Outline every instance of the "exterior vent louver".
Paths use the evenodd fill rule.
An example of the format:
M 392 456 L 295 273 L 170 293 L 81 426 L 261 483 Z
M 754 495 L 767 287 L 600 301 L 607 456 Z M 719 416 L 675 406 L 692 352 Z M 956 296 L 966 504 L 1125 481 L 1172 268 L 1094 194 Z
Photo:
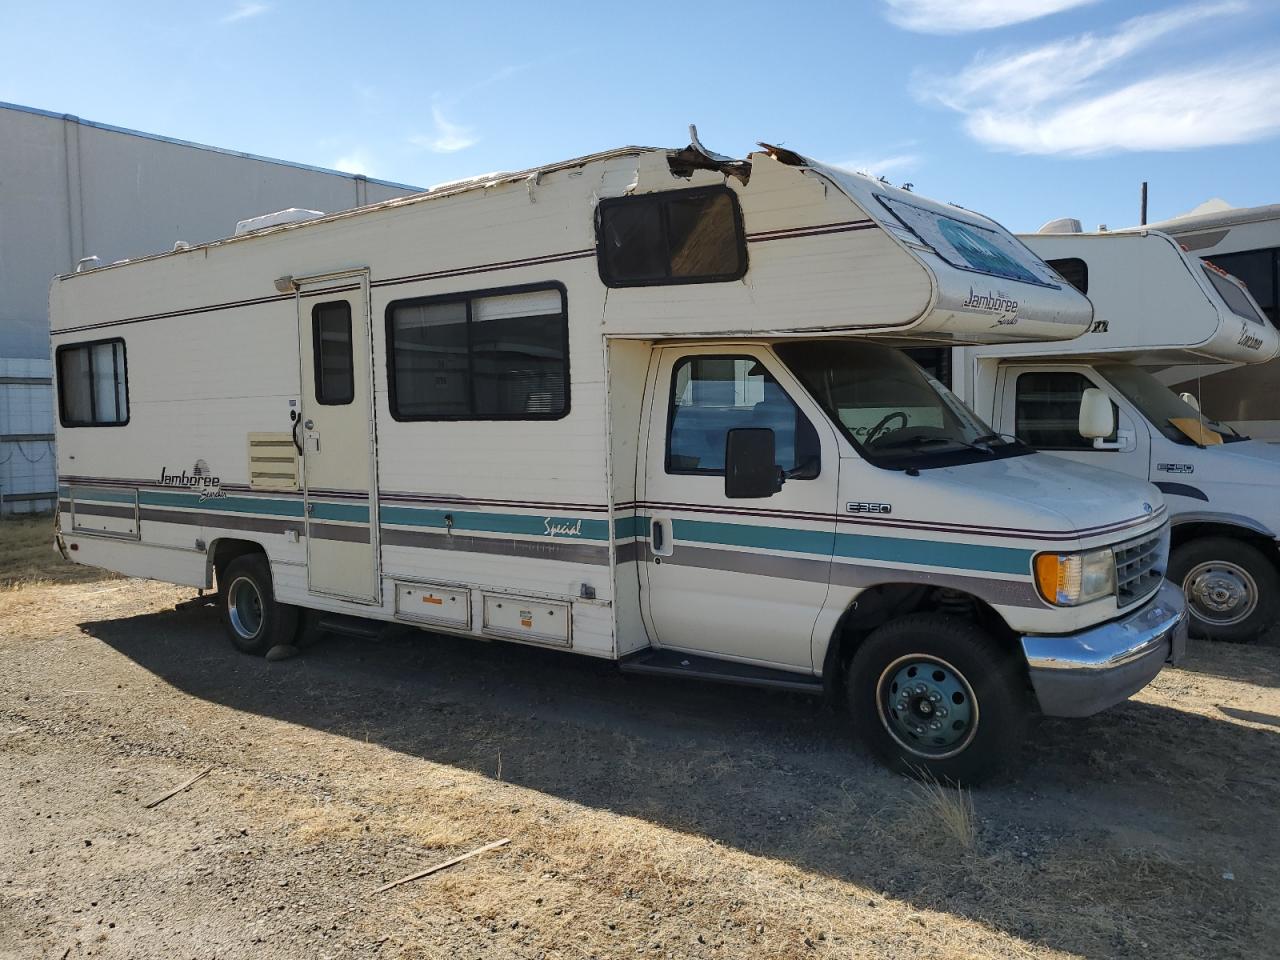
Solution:
M 289 432 L 269 433 L 249 433 L 248 440 L 249 485 L 252 490 L 283 491 L 295 491 L 299 489 L 298 459 L 292 436 Z

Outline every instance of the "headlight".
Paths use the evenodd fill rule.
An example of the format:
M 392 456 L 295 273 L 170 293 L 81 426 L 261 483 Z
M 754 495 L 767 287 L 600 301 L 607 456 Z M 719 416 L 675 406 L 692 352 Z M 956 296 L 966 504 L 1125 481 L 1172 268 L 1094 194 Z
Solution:
M 1035 557 L 1034 564 L 1037 586 L 1043 598 L 1051 604 L 1062 606 L 1075 606 L 1115 594 L 1116 589 L 1114 556 L 1110 547 L 1100 550 L 1078 554 L 1040 554 Z

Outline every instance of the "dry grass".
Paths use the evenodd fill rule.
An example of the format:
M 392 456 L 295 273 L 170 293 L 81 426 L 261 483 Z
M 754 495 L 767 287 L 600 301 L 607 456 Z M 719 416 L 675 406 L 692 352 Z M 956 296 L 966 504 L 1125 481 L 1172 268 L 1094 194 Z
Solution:
M 925 814 L 925 823 L 943 838 L 958 845 L 965 851 L 974 851 L 977 841 L 977 820 L 971 795 L 961 787 L 949 787 L 924 774 L 912 787 Z
M 101 569 L 68 562 L 57 553 L 54 543 L 54 519 L 52 514 L 45 513 L 18 517 L 10 516 L 0 519 L 0 590 L 11 591 L 41 584 L 87 582 L 112 578 L 117 576 Z

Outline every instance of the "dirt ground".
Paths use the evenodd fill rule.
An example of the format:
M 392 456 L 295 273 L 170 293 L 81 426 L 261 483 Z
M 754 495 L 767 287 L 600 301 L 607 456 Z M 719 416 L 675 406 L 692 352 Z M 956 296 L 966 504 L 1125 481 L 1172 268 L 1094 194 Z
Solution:
M 1129 703 L 1089 720 L 1040 722 L 1022 768 L 971 794 L 973 835 L 952 823 L 963 804 L 879 768 L 821 706 L 803 697 L 621 676 L 606 664 L 540 650 L 405 632 L 376 641 L 324 637 L 299 658 L 274 664 L 234 652 L 210 607 L 173 609 L 195 591 L 128 579 L 68 581 L 52 558 L 13 574 L 21 524 L 0 523 L 0 627 L 0 958 L 683 958 L 954 958 L 1275 957 L 1280 930 L 1280 645 L 1275 636 L 1254 647 L 1192 643 L 1190 658 Z M 505 836 L 511 844 L 415 882 L 378 894 L 379 885 Z M 208 776 L 159 805 L 145 804 L 207 768 Z

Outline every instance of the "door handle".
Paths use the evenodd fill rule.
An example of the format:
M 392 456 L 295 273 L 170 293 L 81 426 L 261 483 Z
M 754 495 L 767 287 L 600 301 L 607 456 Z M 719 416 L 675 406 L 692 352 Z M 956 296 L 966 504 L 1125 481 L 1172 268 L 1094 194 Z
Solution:
M 673 554 L 674 546 L 672 531 L 672 521 L 668 518 L 656 518 L 651 518 L 650 541 L 650 548 L 655 557 L 668 557 Z

